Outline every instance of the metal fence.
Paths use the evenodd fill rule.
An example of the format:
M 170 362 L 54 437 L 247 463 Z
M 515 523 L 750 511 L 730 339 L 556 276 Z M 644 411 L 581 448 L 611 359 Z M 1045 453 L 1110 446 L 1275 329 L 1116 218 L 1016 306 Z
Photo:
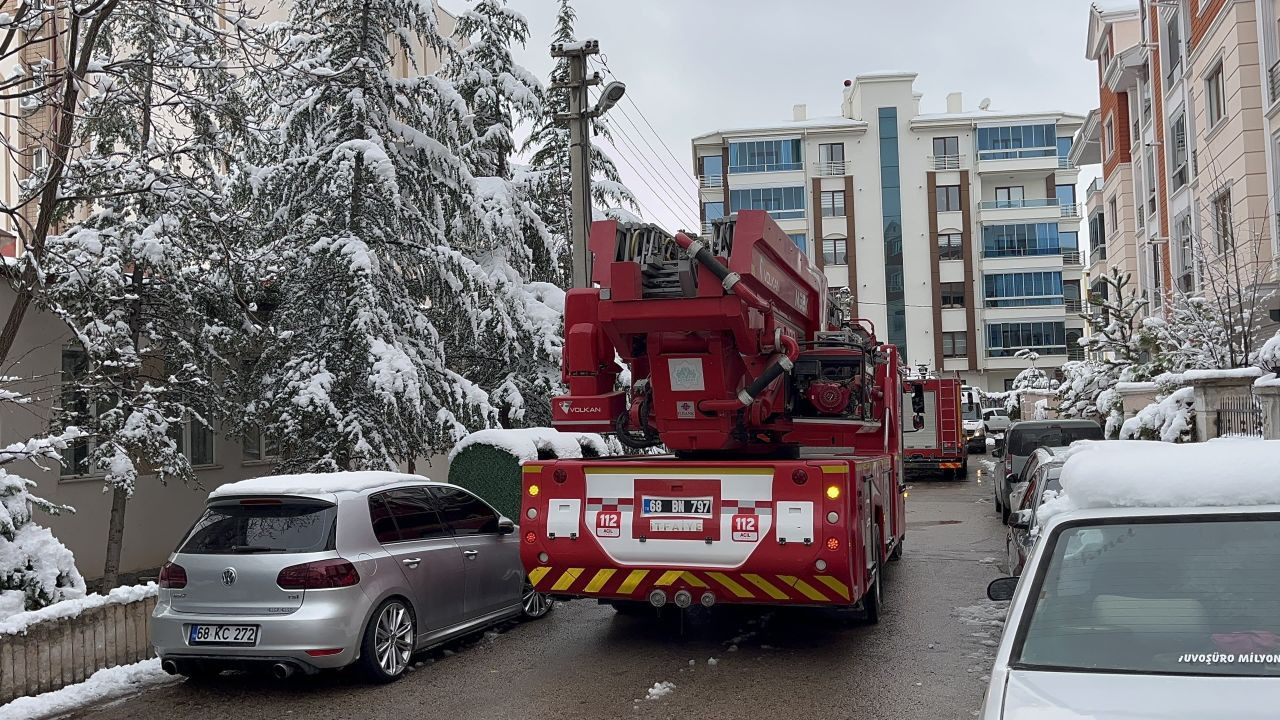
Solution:
M 153 596 L 131 602 L 104 604 L 86 609 L 75 616 L 48 620 L 31 625 L 23 632 L 0 635 L 0 705 L 20 697 L 48 692 L 83 681 L 100 669 L 139 662 L 155 655 L 148 636 L 148 621 L 157 599 Z
M 1217 407 L 1213 410 L 1215 437 L 1231 436 L 1263 437 L 1263 414 L 1260 401 L 1251 395 L 1243 396 L 1231 396 L 1220 398 Z

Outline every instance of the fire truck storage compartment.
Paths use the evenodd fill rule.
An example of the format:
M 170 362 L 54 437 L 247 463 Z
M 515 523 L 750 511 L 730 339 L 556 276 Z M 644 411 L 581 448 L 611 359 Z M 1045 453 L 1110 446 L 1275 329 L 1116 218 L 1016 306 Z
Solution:
M 939 444 L 936 393 L 933 388 L 925 388 L 924 392 L 925 414 L 926 422 L 921 430 L 913 431 L 911 413 L 903 411 L 901 418 L 905 450 L 918 449 L 939 449 Z M 905 392 L 903 398 L 903 407 L 909 409 L 911 405 L 911 393 Z

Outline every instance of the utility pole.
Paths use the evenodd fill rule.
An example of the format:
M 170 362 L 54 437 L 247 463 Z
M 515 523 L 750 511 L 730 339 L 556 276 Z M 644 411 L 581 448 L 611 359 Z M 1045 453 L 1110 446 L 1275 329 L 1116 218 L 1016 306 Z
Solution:
M 550 85 L 550 90 L 567 90 L 569 94 L 569 112 L 556 115 L 555 119 L 568 124 L 570 133 L 569 145 L 571 198 L 570 236 L 572 245 L 572 286 L 578 288 L 591 287 L 591 259 L 587 243 L 592 214 L 591 181 L 591 121 L 608 111 L 624 95 L 625 87 L 621 82 L 611 82 L 605 88 L 598 103 L 589 109 L 588 87 L 602 83 L 600 73 L 587 73 L 587 57 L 600 53 L 598 41 L 590 39 L 584 41 L 554 44 L 551 49 L 552 57 L 568 59 L 569 81 Z

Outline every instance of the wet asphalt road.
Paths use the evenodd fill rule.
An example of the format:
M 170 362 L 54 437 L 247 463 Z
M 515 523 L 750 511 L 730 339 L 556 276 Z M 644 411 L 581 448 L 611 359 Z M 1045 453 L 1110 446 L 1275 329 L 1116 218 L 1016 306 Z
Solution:
M 971 717 L 980 704 L 997 629 L 963 623 L 955 609 L 985 603 L 985 584 L 999 574 L 995 560 L 1003 561 L 1004 533 L 991 506 L 990 476 L 978 474 L 986 456 L 974 456 L 965 482 L 918 479 L 910 482 L 906 552 L 901 561 L 890 565 L 885 587 L 886 612 L 879 626 L 863 626 L 815 612 L 718 608 L 667 621 L 618 616 L 611 608 L 583 601 L 564 603 L 542 621 L 512 625 L 422 655 L 414 672 L 392 686 L 366 686 L 345 672 L 280 682 L 249 676 L 227 676 L 210 683 L 175 682 L 67 716 L 89 720 L 231 719 L 432 718 L 495 720 L 536 718 L 728 720 L 779 717 L 936 720 Z M 646 700 L 647 690 L 660 680 L 675 683 L 669 695 Z

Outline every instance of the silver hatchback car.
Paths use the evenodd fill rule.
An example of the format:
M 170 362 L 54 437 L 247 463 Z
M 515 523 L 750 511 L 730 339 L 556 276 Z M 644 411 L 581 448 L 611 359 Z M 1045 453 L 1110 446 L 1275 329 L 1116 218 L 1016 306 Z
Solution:
M 413 652 L 515 617 L 539 618 L 551 609 L 550 599 L 533 591 L 520 562 L 516 525 L 467 490 L 418 476 L 383 472 L 353 472 L 321 475 L 274 476 L 228 484 L 211 493 L 205 511 L 161 570 L 159 598 L 150 625 L 151 640 L 167 672 L 194 677 L 254 666 L 267 667 L 279 678 L 355 664 L 373 681 L 391 681 L 403 674 Z

